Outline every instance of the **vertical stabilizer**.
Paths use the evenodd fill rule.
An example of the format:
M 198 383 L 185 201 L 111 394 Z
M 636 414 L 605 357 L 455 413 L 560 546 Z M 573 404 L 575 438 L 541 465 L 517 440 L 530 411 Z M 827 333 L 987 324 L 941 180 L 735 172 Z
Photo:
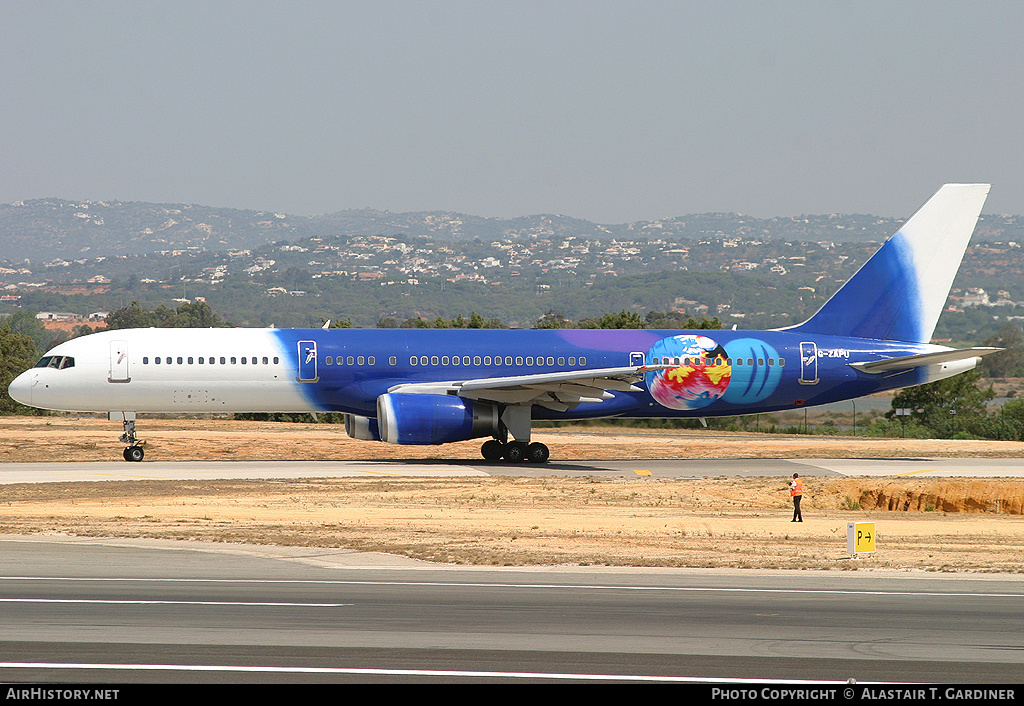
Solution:
M 821 334 L 926 343 L 930 340 L 990 188 L 989 184 L 946 184 L 884 244 L 808 321 L 787 330 Z

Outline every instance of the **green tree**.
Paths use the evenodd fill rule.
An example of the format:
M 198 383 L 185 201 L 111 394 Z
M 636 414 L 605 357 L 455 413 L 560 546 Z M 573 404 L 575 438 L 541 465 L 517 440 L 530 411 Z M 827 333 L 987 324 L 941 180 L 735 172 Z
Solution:
M 578 323 L 578 328 L 603 329 L 641 329 L 646 328 L 646 320 L 636 312 L 628 312 L 623 310 L 619 313 L 607 313 L 597 318 L 587 318 L 581 319 Z
M 984 357 L 980 366 L 983 375 L 987 377 L 1017 377 L 1024 376 L 1024 333 L 1016 323 L 1009 323 L 1001 328 L 996 335 L 985 340 L 982 345 L 1004 348 L 1005 350 Z
M 177 328 L 205 328 L 222 327 L 227 326 L 205 301 L 200 301 L 180 304 L 169 323 L 165 321 L 163 325 Z
M 533 328 L 538 329 L 567 329 L 576 328 L 575 324 L 565 316 L 562 312 L 551 309 L 539 318 Z
M 42 321 L 36 318 L 36 314 L 29 311 L 21 310 L 15 312 L 3 320 L 3 325 L 7 326 L 11 333 L 27 336 L 32 340 L 37 351 L 45 351 L 54 345 L 55 338 L 61 337 L 46 329 Z
M 107 327 L 111 329 L 143 328 L 152 327 L 181 328 L 204 328 L 229 326 L 212 309 L 206 302 L 190 302 L 179 305 L 176 310 L 161 304 L 153 311 L 143 308 L 136 300 L 131 305 L 111 312 L 106 319 Z
M 21 405 L 10 398 L 7 389 L 12 380 L 34 364 L 38 356 L 36 345 L 32 338 L 27 335 L 13 332 L 5 320 L 0 326 L 0 414 L 38 414 L 38 410 Z
M 722 329 L 722 323 L 717 316 L 711 319 L 703 316 L 699 319 L 674 311 L 663 312 L 649 311 L 645 318 L 646 328 L 657 329 L 680 329 L 684 330 L 711 329 Z
M 933 382 L 903 389 L 895 394 L 892 401 L 892 408 L 885 416 L 890 419 L 895 418 L 895 409 L 910 408 L 912 418 L 929 429 L 935 437 L 949 437 L 969 429 L 973 425 L 977 426 L 987 415 L 986 403 L 994 398 L 995 394 L 992 388 L 982 389 L 977 384 L 981 377 L 980 371 L 978 369 Z
M 122 329 L 137 328 L 158 327 L 162 323 L 154 312 L 140 306 L 137 301 L 133 301 L 128 307 L 123 307 L 109 313 L 106 319 L 107 329 Z

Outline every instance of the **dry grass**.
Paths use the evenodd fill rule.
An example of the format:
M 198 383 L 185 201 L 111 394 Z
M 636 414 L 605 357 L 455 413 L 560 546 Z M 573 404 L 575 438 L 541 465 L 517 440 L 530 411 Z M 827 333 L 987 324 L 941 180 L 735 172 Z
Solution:
M 65 483 L 5 486 L 0 511 L 0 533 L 66 533 L 71 535 L 187 539 L 221 542 L 333 547 L 392 553 L 434 562 L 495 565 L 562 564 L 812 569 L 877 567 L 947 571 L 1020 572 L 1024 546 L 1024 523 L 1019 515 L 847 509 L 860 498 L 870 497 L 876 489 L 867 479 L 809 479 L 802 523 L 790 523 L 791 505 L 779 479 L 623 479 L 486 477 L 445 479 L 313 479 L 300 481 L 138 482 Z M 844 552 L 847 521 L 876 521 L 879 552 L 852 562 Z M 1017 481 L 986 481 L 987 491 L 994 496 L 1020 490 Z M 888 484 L 890 490 L 911 485 L 914 481 Z
M 476 477 L 434 479 L 378 478 L 192 482 L 150 481 L 0 485 L 0 533 L 191 539 L 220 542 L 336 547 L 392 553 L 435 562 L 489 565 L 580 564 L 778 569 L 861 569 L 870 567 L 935 571 L 1020 572 L 1024 566 L 1024 521 L 1020 514 L 1024 483 L 1006 480 L 807 478 L 803 523 L 790 523 L 791 505 L 782 478 L 713 478 L 709 479 Z M 1024 452 L 1024 445 L 1007 442 L 913 441 L 652 433 L 637 435 L 589 430 L 581 434 L 549 431 L 541 434 L 557 458 L 772 457 L 1016 456 Z M 341 429 L 321 425 L 240 423 L 223 420 L 144 420 L 140 426 L 149 458 L 201 459 L 374 458 L 479 458 L 477 441 L 435 448 L 399 447 L 349 440 Z M 117 459 L 119 426 L 103 420 L 56 417 L 0 419 L 0 458 L 7 461 Z M 877 554 L 852 560 L 846 555 L 846 524 L 850 521 L 876 521 L 878 542 Z

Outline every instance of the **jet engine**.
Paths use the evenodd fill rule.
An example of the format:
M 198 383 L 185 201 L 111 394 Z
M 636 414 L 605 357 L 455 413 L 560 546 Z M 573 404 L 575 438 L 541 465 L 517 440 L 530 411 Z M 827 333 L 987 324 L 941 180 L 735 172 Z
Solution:
M 351 414 L 345 414 L 345 424 L 346 432 L 349 437 L 362 440 L 381 441 L 377 419 Z
M 446 443 L 499 434 L 500 414 L 496 405 L 464 399 L 451 395 L 389 393 L 377 397 L 377 418 L 380 438 L 387 443 L 423 445 Z

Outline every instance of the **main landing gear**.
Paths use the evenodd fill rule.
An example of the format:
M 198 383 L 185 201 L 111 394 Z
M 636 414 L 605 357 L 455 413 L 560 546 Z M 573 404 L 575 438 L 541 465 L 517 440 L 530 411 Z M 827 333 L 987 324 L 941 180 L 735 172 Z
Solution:
M 502 458 L 511 463 L 527 462 L 537 464 L 541 464 L 548 461 L 550 453 L 547 445 L 537 442 L 529 443 L 518 441 L 512 441 L 504 443 L 496 439 L 492 439 L 485 442 L 480 449 L 484 458 L 488 460 L 498 460 Z
M 128 444 L 123 453 L 124 460 L 131 462 L 141 462 L 144 457 L 144 450 L 135 433 L 135 413 L 131 412 L 124 412 L 116 413 L 112 412 L 108 414 L 111 421 L 122 421 L 124 432 L 118 439 L 123 443 Z

